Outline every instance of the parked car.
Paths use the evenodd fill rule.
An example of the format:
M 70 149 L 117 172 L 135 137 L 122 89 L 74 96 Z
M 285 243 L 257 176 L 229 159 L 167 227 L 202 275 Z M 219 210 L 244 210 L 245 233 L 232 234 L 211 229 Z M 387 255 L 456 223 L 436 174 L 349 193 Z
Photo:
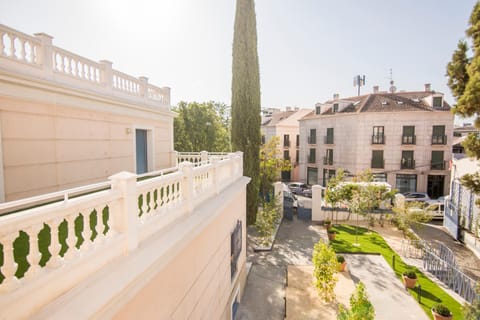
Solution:
M 429 201 L 431 200 L 427 193 L 419 192 L 408 192 L 403 194 L 405 198 L 405 201 L 413 201 L 424 202 Z
M 440 219 L 440 220 L 444 219 L 444 210 L 445 206 L 444 202 L 436 200 L 430 200 L 423 203 L 426 205 L 418 208 L 412 208 L 408 209 L 414 212 L 419 211 L 424 212 L 432 218 L 432 220 Z
M 292 191 L 291 192 L 297 195 L 301 195 L 303 191 L 309 189 L 308 185 L 304 183 L 298 182 L 292 182 L 288 184 L 288 188 Z
M 289 188 L 284 184 L 283 191 L 283 195 L 284 201 L 287 206 L 291 206 L 290 205 L 294 208 L 297 208 L 298 204 L 296 195 L 291 192 Z
M 301 193 L 301 195 L 305 197 L 312 198 L 312 191 L 309 187 L 308 189 L 303 189 Z

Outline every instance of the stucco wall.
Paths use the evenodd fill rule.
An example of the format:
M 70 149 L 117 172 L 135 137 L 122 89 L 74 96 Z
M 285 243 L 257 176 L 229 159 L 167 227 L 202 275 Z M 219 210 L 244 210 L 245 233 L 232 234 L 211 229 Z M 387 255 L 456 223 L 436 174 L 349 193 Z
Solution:
M 128 319 L 230 319 L 231 311 L 231 302 L 238 291 L 240 299 L 246 279 L 245 263 L 246 259 L 246 238 L 245 203 L 246 195 L 244 187 L 232 200 L 222 204 L 223 208 L 213 221 L 185 246 L 177 248 L 174 258 L 144 287 L 128 302 L 119 311 L 114 318 L 119 320 Z M 238 220 L 242 220 L 242 250 L 238 263 L 238 270 L 232 282 L 230 271 L 230 235 Z M 229 197 L 217 198 L 212 201 L 223 201 Z

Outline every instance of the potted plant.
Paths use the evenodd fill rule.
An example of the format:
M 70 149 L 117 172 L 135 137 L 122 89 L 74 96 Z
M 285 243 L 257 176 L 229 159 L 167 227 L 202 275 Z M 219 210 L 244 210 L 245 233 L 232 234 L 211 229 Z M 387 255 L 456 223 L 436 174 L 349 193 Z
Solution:
M 330 219 L 326 219 L 324 222 L 325 227 L 328 229 L 330 229 L 332 224 L 331 220 Z
M 336 231 L 332 229 L 328 229 L 327 232 L 328 237 L 330 241 L 335 240 L 336 235 Z
M 405 285 L 406 288 L 414 288 L 416 284 L 417 280 L 417 276 L 414 270 L 408 270 L 403 273 L 403 278 Z
M 437 304 L 433 306 L 432 311 L 433 316 L 434 320 L 449 320 L 453 318 L 453 316 L 450 311 L 445 305 L 441 304 Z
M 343 255 L 337 255 L 338 269 L 339 272 L 344 272 L 346 267 L 346 263 L 347 264 Z

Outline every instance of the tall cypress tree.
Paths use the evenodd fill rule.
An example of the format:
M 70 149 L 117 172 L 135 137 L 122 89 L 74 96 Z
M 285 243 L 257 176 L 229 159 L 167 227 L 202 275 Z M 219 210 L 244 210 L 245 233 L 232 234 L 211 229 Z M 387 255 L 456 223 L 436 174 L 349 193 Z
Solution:
M 247 224 L 255 224 L 259 200 L 259 151 L 261 142 L 260 125 L 261 121 L 260 114 L 260 90 L 259 67 L 257 48 L 256 18 L 255 13 L 254 0 L 237 0 L 234 29 L 233 50 L 232 75 L 232 148 L 243 152 L 244 175 L 252 178 L 247 187 Z
M 466 31 L 467 36 L 471 38 L 473 55 L 471 59 L 467 57 L 467 46 L 464 41 L 460 41 L 457 49 L 452 56 L 452 60 L 447 66 L 447 75 L 449 78 L 448 84 L 454 96 L 458 101 L 454 109 L 455 113 L 459 114 L 466 117 L 475 116 L 475 126 L 480 129 L 480 2 L 477 2 L 474 7 L 469 20 L 469 26 Z M 475 157 L 480 160 L 480 136 L 476 134 L 470 134 L 463 144 L 466 150 L 468 155 Z M 477 194 L 480 194 L 480 172 L 473 173 L 462 176 L 462 183 Z M 480 202 L 476 204 L 480 205 Z

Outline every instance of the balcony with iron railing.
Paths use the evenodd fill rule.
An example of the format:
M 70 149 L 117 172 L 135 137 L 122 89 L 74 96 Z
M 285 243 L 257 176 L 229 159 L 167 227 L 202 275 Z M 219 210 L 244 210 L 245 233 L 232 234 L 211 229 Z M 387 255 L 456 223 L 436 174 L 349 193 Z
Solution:
M 333 165 L 333 158 L 327 157 L 323 157 L 323 164 L 326 165 Z
M 439 161 L 431 161 L 431 170 L 445 170 L 447 166 L 446 161 L 442 161 L 438 162 Z
M 400 167 L 402 169 L 415 169 L 415 160 L 410 158 L 404 158 L 401 160 Z
M 0 313 L 16 312 L 15 318 L 28 318 L 28 312 L 49 303 L 55 298 L 82 284 L 85 279 L 94 277 L 99 272 L 103 272 L 105 266 L 132 254 L 134 258 L 138 248 L 143 248 L 182 220 L 182 225 L 196 225 L 196 211 L 207 204 L 241 180 L 243 176 L 243 156 L 241 152 L 225 154 L 200 152 L 196 153 L 177 153 L 177 167 L 140 175 L 124 172 L 109 177 L 109 181 L 97 184 L 0 204 L 0 243 L 3 249 L 3 263 L 0 267 L 2 276 L 0 283 Z M 44 289 L 48 294 L 38 294 Z M 135 269 L 142 262 L 137 260 Z
M 402 144 L 405 145 L 415 145 L 416 143 L 416 136 L 414 135 L 402 135 Z
M 432 145 L 443 145 L 447 144 L 447 136 L 445 135 L 432 135 Z
M 308 136 L 307 139 L 307 143 L 310 144 L 316 144 L 316 136 Z
M 328 136 L 324 136 L 324 144 L 334 144 L 334 136 L 332 136 L 326 135 Z
M 382 134 L 375 134 L 377 135 L 372 135 L 372 144 L 385 144 L 385 136 Z

